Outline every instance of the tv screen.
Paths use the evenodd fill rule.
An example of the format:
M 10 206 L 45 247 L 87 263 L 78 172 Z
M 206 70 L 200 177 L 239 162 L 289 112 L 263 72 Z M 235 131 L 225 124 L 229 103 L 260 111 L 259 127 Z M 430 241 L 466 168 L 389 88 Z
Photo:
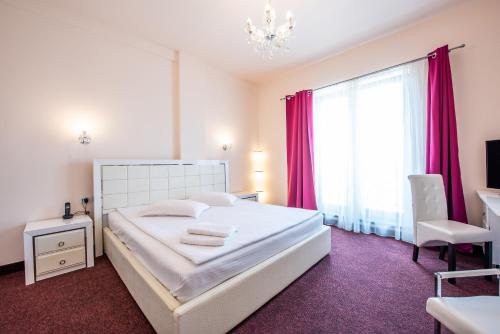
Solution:
M 487 187 L 490 188 L 500 189 L 500 140 L 495 140 L 491 141 L 487 141 L 486 144 L 487 166 Z

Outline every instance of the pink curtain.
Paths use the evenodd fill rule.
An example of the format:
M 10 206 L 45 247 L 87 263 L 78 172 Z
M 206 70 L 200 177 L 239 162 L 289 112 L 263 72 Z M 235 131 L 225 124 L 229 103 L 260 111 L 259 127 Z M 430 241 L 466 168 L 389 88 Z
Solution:
M 441 174 L 444 182 L 447 199 L 449 220 L 450 219 L 468 224 L 462 184 L 459 157 L 453 88 L 448 46 L 447 45 L 437 49 L 429 55 L 427 119 L 427 135 L 426 168 L 427 174 Z M 463 245 L 460 249 L 465 251 L 472 250 L 472 245 Z
M 317 210 L 314 185 L 313 148 L 313 123 L 312 106 L 313 102 L 311 90 L 297 92 L 294 96 L 287 96 L 286 101 L 286 120 L 287 142 L 288 191 L 288 206 Z

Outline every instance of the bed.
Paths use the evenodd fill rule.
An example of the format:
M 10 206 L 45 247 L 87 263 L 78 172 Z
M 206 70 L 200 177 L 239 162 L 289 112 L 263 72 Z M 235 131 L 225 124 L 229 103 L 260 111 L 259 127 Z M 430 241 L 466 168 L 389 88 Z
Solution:
M 322 226 L 322 215 L 314 214 L 300 218 L 287 229 L 262 238 L 235 251 L 199 264 L 194 264 L 148 233 L 133 219 L 135 211 L 153 201 L 161 199 L 184 199 L 194 192 L 202 190 L 228 191 L 228 162 L 216 160 L 190 161 L 168 160 L 100 160 L 94 162 L 94 207 L 96 255 L 106 254 L 137 303 L 156 331 L 160 333 L 221 333 L 229 331 L 330 252 L 330 232 L 328 227 Z M 220 219 L 241 213 L 242 216 L 253 217 L 252 212 L 263 211 L 271 219 L 296 215 L 288 209 L 239 200 L 232 209 L 209 209 L 204 216 L 210 219 Z

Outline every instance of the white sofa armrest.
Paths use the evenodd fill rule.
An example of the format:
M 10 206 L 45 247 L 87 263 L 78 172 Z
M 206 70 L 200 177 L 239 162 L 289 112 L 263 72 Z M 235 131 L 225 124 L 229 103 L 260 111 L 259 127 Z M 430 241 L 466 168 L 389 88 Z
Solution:
M 491 268 L 493 269 L 484 269 L 472 270 L 460 271 L 440 272 L 436 272 L 434 275 L 441 279 L 455 278 L 470 277 L 484 276 L 495 275 L 500 275 L 500 269 L 496 268 Z
M 437 272 L 434 274 L 435 278 L 435 293 L 436 297 L 441 297 L 441 284 L 443 279 L 455 278 L 472 277 L 485 276 L 489 276 L 496 275 L 499 280 L 499 296 L 500 294 L 500 269 L 496 268 L 490 269 L 483 269 L 475 270 L 459 271 L 441 272 Z

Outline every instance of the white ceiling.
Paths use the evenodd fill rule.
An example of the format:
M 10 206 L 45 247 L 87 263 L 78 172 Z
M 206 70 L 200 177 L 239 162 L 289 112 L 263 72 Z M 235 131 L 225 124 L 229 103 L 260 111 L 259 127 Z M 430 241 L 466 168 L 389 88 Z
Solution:
M 251 17 L 255 23 L 260 23 L 262 13 L 266 0 L 44 0 L 42 5 L 48 7 L 93 20 L 121 31 L 134 34 L 177 50 L 183 50 L 204 59 L 213 65 L 231 72 L 243 78 L 253 81 L 261 81 L 275 73 L 322 58 L 330 54 L 338 52 L 406 25 L 463 0 L 273 0 L 272 5 L 276 8 L 278 17 L 283 20 L 287 9 L 291 10 L 296 16 L 296 38 L 290 43 L 291 53 L 280 55 L 271 60 L 265 59 L 254 53 L 247 43 L 244 25 L 247 17 Z M 22 0 L 26 4 L 40 5 L 39 0 Z

